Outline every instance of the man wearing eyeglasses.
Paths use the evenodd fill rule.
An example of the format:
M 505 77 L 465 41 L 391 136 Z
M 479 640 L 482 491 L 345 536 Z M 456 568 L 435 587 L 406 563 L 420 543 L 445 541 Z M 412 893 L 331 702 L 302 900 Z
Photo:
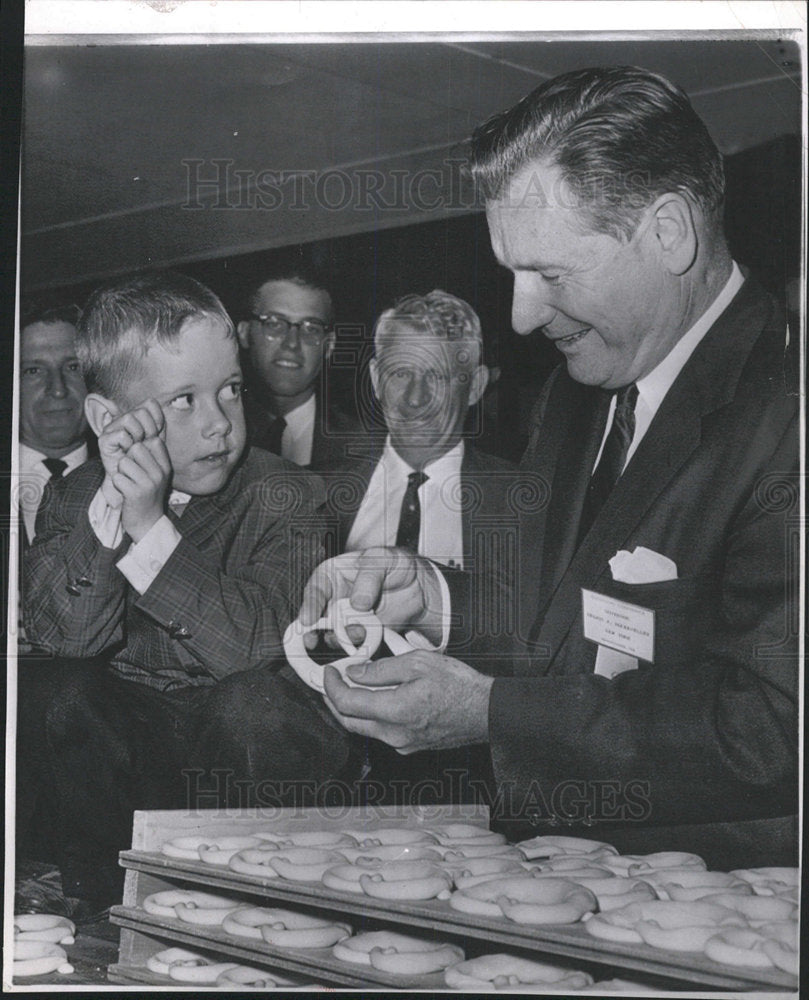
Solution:
M 248 358 L 245 409 L 250 444 L 274 452 L 299 465 L 318 469 L 342 459 L 346 437 L 359 429 L 357 423 L 329 403 L 327 383 L 318 391 L 323 364 L 334 347 L 333 311 L 331 295 L 315 272 L 303 266 L 295 265 L 268 273 L 249 297 L 249 315 L 237 325 L 239 341 Z

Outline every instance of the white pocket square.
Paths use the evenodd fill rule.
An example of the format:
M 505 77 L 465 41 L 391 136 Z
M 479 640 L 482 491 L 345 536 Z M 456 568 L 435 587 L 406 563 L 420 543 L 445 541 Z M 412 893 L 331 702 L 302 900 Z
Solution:
M 631 552 L 624 550 L 620 550 L 609 560 L 613 581 L 631 584 L 639 584 L 661 582 L 678 579 L 678 573 L 676 564 L 666 556 L 644 547 L 638 546 Z

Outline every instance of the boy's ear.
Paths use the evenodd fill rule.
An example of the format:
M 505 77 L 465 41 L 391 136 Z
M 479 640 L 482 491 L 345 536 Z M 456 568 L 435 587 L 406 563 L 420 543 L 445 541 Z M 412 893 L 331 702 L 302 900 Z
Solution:
M 84 404 L 85 414 L 89 425 L 96 437 L 101 435 L 108 424 L 120 415 L 120 409 L 113 401 L 96 393 L 91 393 L 86 396 Z
M 249 348 L 250 344 L 249 338 L 250 324 L 248 321 L 240 321 L 237 325 L 236 329 L 238 341 L 241 347 L 246 350 Z

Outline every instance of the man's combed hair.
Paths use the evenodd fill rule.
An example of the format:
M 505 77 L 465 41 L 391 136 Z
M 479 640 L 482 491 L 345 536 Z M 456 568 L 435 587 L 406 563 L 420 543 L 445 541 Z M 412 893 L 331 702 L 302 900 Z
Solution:
M 52 324 L 61 322 L 76 326 L 78 322 L 81 311 L 78 305 L 74 304 L 48 305 L 35 301 L 24 301 L 21 307 L 20 314 L 20 330 L 36 323 Z
M 593 229 L 626 240 L 634 233 L 643 210 L 663 193 L 678 192 L 700 208 L 708 225 L 720 232 L 724 197 L 724 177 L 721 154 L 682 90 L 658 74 L 636 67 L 606 67 L 574 71 L 554 78 L 535 89 L 511 109 L 492 117 L 475 131 L 472 138 L 472 170 L 486 200 L 501 199 L 511 178 L 531 161 L 543 161 L 557 166 L 576 206 Z
M 109 283 L 95 290 L 88 299 L 77 328 L 77 355 L 81 363 L 88 389 L 115 400 L 125 398 L 127 387 L 137 375 L 138 367 L 149 347 L 155 343 L 165 347 L 177 341 L 187 319 L 205 317 L 221 321 L 226 328 L 229 337 L 235 336 L 234 326 L 219 298 L 204 285 L 185 275 L 169 272 L 158 272 L 134 276 Z
M 250 313 L 254 311 L 258 294 L 262 287 L 269 282 L 286 281 L 296 285 L 325 293 L 329 298 L 331 312 L 332 294 L 325 276 L 320 268 L 303 260 L 294 259 L 282 261 L 268 267 L 259 273 L 257 278 L 249 286 L 249 290 L 244 303 L 245 312 Z
M 456 341 L 470 341 L 477 345 L 476 357 L 479 361 L 482 350 L 482 333 L 480 320 L 475 311 L 467 302 L 437 288 L 426 295 L 409 294 L 397 300 L 394 307 L 383 312 L 377 320 L 374 332 L 374 342 L 377 353 L 389 327 L 404 323 L 427 329 L 434 336 L 440 339 Z

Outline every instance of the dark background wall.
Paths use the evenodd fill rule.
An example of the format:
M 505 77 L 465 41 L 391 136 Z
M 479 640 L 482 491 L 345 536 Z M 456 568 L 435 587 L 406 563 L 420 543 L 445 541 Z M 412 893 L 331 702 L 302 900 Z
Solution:
M 330 280 L 335 298 L 338 338 L 329 377 L 344 407 L 352 409 L 358 397 L 370 401 L 365 369 L 370 352 L 373 319 L 403 294 L 442 288 L 469 301 L 482 318 L 487 363 L 499 370 L 499 378 L 486 395 L 482 418 L 474 421 L 481 429 L 480 446 L 509 458 L 518 458 L 525 444 L 526 416 L 545 376 L 558 360 L 558 353 L 540 337 L 520 338 L 510 330 L 511 277 L 496 264 L 490 247 L 485 218 L 481 213 L 341 237 L 296 246 L 182 265 L 179 269 L 206 283 L 220 295 L 236 321 L 243 316 L 245 292 L 269 262 L 296 255 L 318 264 Z M 800 266 L 800 140 L 791 134 L 726 158 L 727 191 L 726 226 L 734 258 L 751 268 L 767 288 L 787 300 L 796 312 Z M 37 290 L 37 299 L 83 303 L 93 283 Z

